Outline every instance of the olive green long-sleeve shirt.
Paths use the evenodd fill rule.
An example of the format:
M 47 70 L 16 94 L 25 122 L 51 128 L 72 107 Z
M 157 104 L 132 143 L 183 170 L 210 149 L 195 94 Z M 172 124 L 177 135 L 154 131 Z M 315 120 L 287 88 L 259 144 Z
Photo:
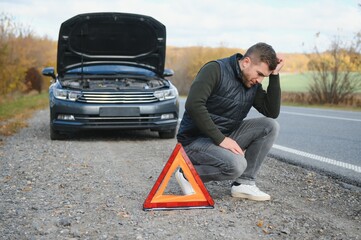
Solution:
M 201 69 L 191 86 L 187 99 L 185 107 L 186 110 L 194 122 L 195 125 L 200 129 L 202 133 L 209 137 L 218 145 L 223 141 L 225 137 L 211 119 L 211 118 L 206 107 L 207 100 L 212 93 L 214 89 L 216 89 L 220 81 L 220 65 L 216 62 L 210 62 Z M 271 75 L 269 78 L 269 85 L 266 92 L 261 85 L 257 91 L 256 95 L 254 99 L 253 106 L 262 114 L 268 117 L 277 118 L 280 110 L 280 101 L 281 93 L 279 75 Z

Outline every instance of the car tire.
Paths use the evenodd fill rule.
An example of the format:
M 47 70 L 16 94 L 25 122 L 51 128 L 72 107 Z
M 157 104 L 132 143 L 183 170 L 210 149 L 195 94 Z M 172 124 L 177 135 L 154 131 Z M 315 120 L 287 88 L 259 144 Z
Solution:
M 52 126 L 50 126 L 50 139 L 53 140 L 63 140 L 65 139 L 65 135 L 59 133 L 59 131 L 54 130 Z
M 163 139 L 170 139 L 175 138 L 176 133 L 176 129 L 171 129 L 173 130 L 165 131 L 159 131 L 158 133 L 160 138 Z

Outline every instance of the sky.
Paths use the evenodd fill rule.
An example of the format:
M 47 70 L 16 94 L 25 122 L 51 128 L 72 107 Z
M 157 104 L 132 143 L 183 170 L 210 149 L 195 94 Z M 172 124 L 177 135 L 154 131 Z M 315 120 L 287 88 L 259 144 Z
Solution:
M 246 0 L 119 0 L 115 1 L 83 0 L 0 0 L 0 13 L 10 14 L 16 22 L 28 27 L 38 36 L 46 36 L 57 41 L 59 28 L 62 22 L 78 14 L 89 12 L 125 12 L 149 15 L 163 23 L 167 29 L 167 45 L 180 47 L 193 46 L 202 46 L 217 47 L 222 46 L 245 49 L 257 42 L 265 42 L 273 46 L 277 52 L 290 53 L 303 53 L 313 51 L 315 46 L 320 50 L 326 50 L 330 45 L 330 41 L 337 36 L 346 42 L 350 42 L 357 32 L 361 32 L 361 0 Z

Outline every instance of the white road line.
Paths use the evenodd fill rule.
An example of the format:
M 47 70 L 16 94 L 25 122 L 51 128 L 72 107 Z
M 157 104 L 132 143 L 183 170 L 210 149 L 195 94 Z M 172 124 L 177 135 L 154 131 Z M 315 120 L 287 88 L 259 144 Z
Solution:
M 274 144 L 276 145 L 273 145 L 273 148 L 287 152 L 295 154 L 301 156 L 313 159 L 318 161 L 327 163 L 333 165 L 343 168 L 355 171 L 356 172 L 361 173 L 361 167 L 359 166 L 350 164 L 324 157 L 309 153 L 286 147 L 278 145 Z
M 327 116 L 314 114 L 299 113 L 295 112 L 281 111 L 281 113 L 296 115 L 307 116 L 312 117 L 325 118 L 332 119 L 343 120 L 352 121 L 361 122 L 361 119 L 346 118 L 340 117 Z

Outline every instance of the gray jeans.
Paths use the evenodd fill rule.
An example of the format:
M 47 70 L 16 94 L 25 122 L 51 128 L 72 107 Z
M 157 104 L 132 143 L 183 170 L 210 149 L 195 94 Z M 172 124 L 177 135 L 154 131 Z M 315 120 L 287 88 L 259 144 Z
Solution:
M 234 180 L 239 183 L 244 184 L 255 184 L 257 174 L 266 156 L 270 150 L 279 132 L 279 125 L 274 119 L 263 117 L 261 118 L 257 118 L 244 120 L 238 129 L 237 129 L 228 136 L 236 141 L 245 153 L 245 156 L 239 154 L 235 154 L 228 150 L 214 144 L 212 140 L 208 138 L 200 138 L 188 145 L 183 147 L 194 166 L 203 182 L 227 180 Z

